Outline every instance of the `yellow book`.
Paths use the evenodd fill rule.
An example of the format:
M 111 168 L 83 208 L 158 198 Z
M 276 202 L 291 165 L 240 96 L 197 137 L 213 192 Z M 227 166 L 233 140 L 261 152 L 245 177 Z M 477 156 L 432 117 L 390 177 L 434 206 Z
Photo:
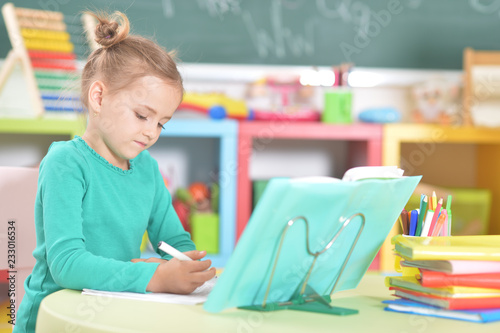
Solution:
M 420 270 L 418 268 L 412 267 L 402 267 L 401 270 L 402 276 L 408 276 L 415 277 L 415 276 L 420 274 Z
M 408 260 L 477 260 L 500 261 L 500 235 L 455 236 L 439 237 L 411 237 L 398 235 L 392 238 L 392 242 L 395 246 L 396 253 Z
M 441 288 L 435 288 L 423 287 L 415 277 L 407 276 L 398 276 L 396 277 L 386 277 L 385 281 L 386 287 L 397 287 L 441 297 L 458 298 L 467 298 L 490 297 L 500 297 L 500 289 L 494 289 L 458 286 L 453 286 Z

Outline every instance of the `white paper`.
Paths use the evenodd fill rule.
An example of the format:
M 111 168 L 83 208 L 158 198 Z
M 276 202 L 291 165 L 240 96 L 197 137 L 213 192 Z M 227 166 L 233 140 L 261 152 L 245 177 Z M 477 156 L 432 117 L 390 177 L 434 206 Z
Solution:
M 217 281 L 217 277 L 215 277 L 208 281 L 203 285 L 197 288 L 193 293 L 185 295 L 166 293 L 145 293 L 123 292 L 114 292 L 89 289 L 83 289 L 82 294 L 87 295 L 110 297 L 157 302 L 179 304 L 192 305 L 204 303 Z
M 383 178 L 381 179 L 390 178 L 399 178 L 403 176 L 404 171 L 396 166 L 367 166 L 363 167 L 355 167 L 348 170 L 345 173 L 342 180 L 345 181 L 353 181 L 365 179 L 376 178 Z

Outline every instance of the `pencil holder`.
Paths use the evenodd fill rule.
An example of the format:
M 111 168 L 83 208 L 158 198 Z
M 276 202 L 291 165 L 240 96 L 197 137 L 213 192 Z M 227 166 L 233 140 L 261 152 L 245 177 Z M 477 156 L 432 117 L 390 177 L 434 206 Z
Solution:
M 195 213 L 191 215 L 191 229 L 193 242 L 195 243 L 197 249 L 207 251 L 207 253 L 215 254 L 219 252 L 218 248 L 219 238 L 219 215 L 212 213 Z

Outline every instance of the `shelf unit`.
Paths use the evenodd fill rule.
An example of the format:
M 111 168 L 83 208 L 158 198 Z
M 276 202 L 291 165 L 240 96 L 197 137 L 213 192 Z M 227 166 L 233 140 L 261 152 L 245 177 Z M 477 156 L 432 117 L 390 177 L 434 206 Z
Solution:
M 219 250 L 218 254 L 209 254 L 206 258 L 212 260 L 213 266 L 218 267 L 224 267 L 234 248 L 235 242 L 235 236 L 236 194 L 236 175 L 235 171 L 237 158 L 236 154 L 237 144 L 238 123 L 233 120 L 216 121 L 201 119 L 174 119 L 168 122 L 161 134 L 160 140 L 170 137 L 195 138 L 214 138 L 219 140 L 219 173 L 224 175 L 223 184 L 220 184 L 219 205 Z
M 168 138 L 212 139 L 217 143 L 219 175 L 224 178 L 220 188 L 219 253 L 208 256 L 217 267 L 223 267 L 231 255 L 237 240 L 243 231 L 250 217 L 252 208 L 252 185 L 250 177 L 250 168 L 255 145 L 260 139 L 264 142 L 275 139 L 283 141 L 303 140 L 336 141 L 347 145 L 346 168 L 362 165 L 396 165 L 405 167 L 403 162 L 412 161 L 412 154 L 419 154 L 425 158 L 419 160 L 419 167 L 407 169 L 406 175 L 424 174 L 423 183 L 428 179 L 448 178 L 448 182 L 464 183 L 462 178 L 470 177 L 469 187 L 485 188 L 492 192 L 492 207 L 496 207 L 500 201 L 500 129 L 480 127 L 445 127 L 438 125 L 398 124 L 376 125 L 371 124 L 331 125 L 320 123 L 237 121 L 231 120 L 217 121 L 201 119 L 175 119 L 168 123 L 159 140 L 163 144 L 169 145 Z M 57 137 L 62 135 L 70 138 L 83 133 L 85 125 L 84 119 L 32 118 L 22 119 L 0 118 L 0 135 L 44 135 Z M 393 271 L 393 259 L 390 237 L 398 231 L 396 226 L 384 244 L 380 253 L 380 271 Z M 438 155 L 444 150 L 452 150 L 463 160 L 459 161 L 446 161 L 447 164 L 440 164 L 444 158 Z M 500 234 L 500 222 L 495 214 L 491 214 L 488 234 Z M 431 183 L 436 186 L 449 186 L 449 184 Z M 417 146 L 427 147 L 419 152 Z M 467 177 L 460 176 L 463 172 L 468 172 Z M 439 165 L 429 172 L 429 167 Z M 436 146 L 438 152 L 432 152 Z
M 250 177 L 250 165 L 252 161 L 252 153 L 254 149 L 254 141 L 260 138 L 265 140 L 278 139 L 291 140 L 295 139 L 304 140 L 323 140 L 348 142 L 348 151 L 347 164 L 348 168 L 363 165 L 381 165 L 381 158 L 382 126 L 372 124 L 330 125 L 321 123 L 279 122 L 256 122 L 240 122 L 238 140 L 237 214 L 236 223 L 236 238 L 239 239 L 250 217 L 252 209 L 252 181 Z M 379 263 L 374 263 L 371 268 L 377 268 Z
M 497 207 L 500 203 L 500 154 L 500 129 L 483 127 L 445 127 L 436 125 L 403 124 L 390 124 L 384 125 L 383 142 L 383 165 L 399 165 L 410 164 L 410 173 L 404 175 L 417 175 L 419 171 L 431 165 L 438 166 L 434 175 L 430 172 L 420 173 L 424 175 L 422 182 L 426 182 L 426 178 L 433 179 L 432 184 L 438 186 L 447 186 L 454 182 L 463 183 L 465 177 L 470 178 L 469 185 L 473 187 L 489 189 L 492 194 L 492 207 Z M 395 225 L 390 236 L 386 239 L 381 251 L 381 271 L 394 271 L 394 260 L 390 238 L 398 232 L 399 225 Z M 498 216 L 491 213 L 488 234 L 500 234 L 500 221 Z M 435 182 L 445 178 L 448 184 L 440 184 Z M 404 145 L 413 145 L 409 151 L 404 149 Z M 441 154 L 450 152 L 449 156 L 442 157 L 447 154 Z M 464 175 L 466 171 L 470 174 Z

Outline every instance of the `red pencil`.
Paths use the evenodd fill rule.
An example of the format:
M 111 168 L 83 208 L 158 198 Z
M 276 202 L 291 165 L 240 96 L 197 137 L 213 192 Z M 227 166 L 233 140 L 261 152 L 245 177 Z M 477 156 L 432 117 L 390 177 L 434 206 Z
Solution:
M 440 198 L 435 208 L 433 216 L 431 222 L 430 228 L 428 234 L 429 235 L 433 235 L 433 233 L 435 226 L 437 220 L 443 203 L 443 199 L 441 198 Z
M 431 235 L 432 237 L 436 236 L 439 236 L 439 234 L 444 225 L 447 218 L 447 214 L 446 210 L 443 210 L 439 216 L 434 227 L 434 229 Z

